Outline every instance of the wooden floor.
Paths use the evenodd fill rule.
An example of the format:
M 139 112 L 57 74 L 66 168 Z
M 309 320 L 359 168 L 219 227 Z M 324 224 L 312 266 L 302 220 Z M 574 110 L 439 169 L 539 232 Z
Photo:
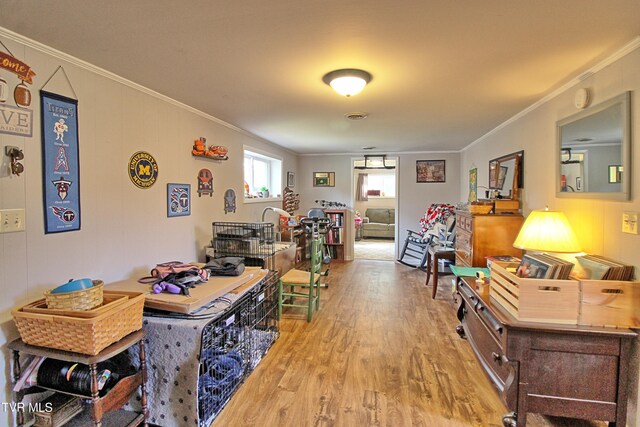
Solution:
M 455 306 L 451 293 L 451 276 L 441 277 L 437 300 L 431 300 L 431 288 L 424 287 L 425 273 L 393 262 L 360 260 L 346 263 L 332 262 L 328 289 L 322 289 L 320 311 L 314 314 L 313 322 L 307 323 L 303 312 L 286 311 L 280 324 L 281 336 L 257 368 L 240 388 L 214 422 L 213 426 L 501 426 L 501 417 L 507 410 L 476 360 L 468 343 L 456 334 Z M 594 426 L 603 424 L 529 414 L 528 426 Z

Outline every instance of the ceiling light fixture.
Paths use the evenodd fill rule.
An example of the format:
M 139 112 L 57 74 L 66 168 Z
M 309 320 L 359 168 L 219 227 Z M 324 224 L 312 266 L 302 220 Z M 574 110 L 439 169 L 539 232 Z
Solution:
M 362 170 L 369 169 L 395 169 L 395 161 L 387 159 L 385 154 L 380 155 L 364 155 L 364 160 L 356 160 L 354 163 L 354 168 Z
M 355 69 L 341 69 L 329 72 L 323 77 L 323 81 L 334 89 L 338 93 L 346 97 L 350 97 L 357 94 L 363 90 L 366 85 L 370 82 L 372 78 L 371 74 L 363 70 Z
M 364 112 L 348 112 L 350 113 L 345 113 L 344 115 L 347 119 L 355 121 L 366 119 L 368 117 L 368 113 Z

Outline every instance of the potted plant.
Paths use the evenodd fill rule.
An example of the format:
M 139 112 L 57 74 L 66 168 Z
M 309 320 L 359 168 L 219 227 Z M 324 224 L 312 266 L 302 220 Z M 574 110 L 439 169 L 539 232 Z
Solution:
M 269 197 L 269 189 L 266 187 L 264 186 L 260 188 L 262 195 L 262 197 L 267 198 Z

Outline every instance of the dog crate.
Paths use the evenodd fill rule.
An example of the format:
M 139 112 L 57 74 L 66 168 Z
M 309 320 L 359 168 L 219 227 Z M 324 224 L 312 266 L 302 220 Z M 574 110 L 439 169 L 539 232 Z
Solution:
M 227 256 L 244 257 L 246 266 L 256 266 L 272 270 L 275 269 L 275 262 L 274 258 L 275 250 L 275 232 L 273 223 L 252 223 L 230 222 L 212 222 L 213 236 L 211 245 L 215 257 L 223 257 Z
M 279 328 L 277 312 L 278 282 L 278 274 L 275 272 L 271 272 L 256 289 L 252 290 L 251 299 L 251 306 L 249 312 L 249 350 L 250 352 L 248 369 L 252 371 L 257 366 L 279 335 Z
M 248 373 L 250 351 L 248 324 L 249 312 L 251 308 L 251 298 L 249 293 L 243 297 L 233 305 L 231 309 L 205 326 L 202 332 L 198 386 L 198 407 L 200 426 L 209 426 L 211 422 L 229 400 Z
M 270 272 L 262 282 L 238 300 L 224 313 L 203 328 L 200 353 L 198 387 L 198 413 L 200 426 L 209 426 L 250 372 L 253 371 L 279 335 L 277 315 L 277 290 L 278 276 L 276 272 Z

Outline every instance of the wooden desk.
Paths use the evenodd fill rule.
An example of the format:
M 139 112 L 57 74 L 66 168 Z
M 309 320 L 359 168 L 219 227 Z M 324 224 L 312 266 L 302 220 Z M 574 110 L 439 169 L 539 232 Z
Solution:
M 459 335 L 468 340 L 482 367 L 498 390 L 507 407 L 511 412 L 503 417 L 503 426 L 526 426 L 526 414 L 531 412 L 555 416 L 609 421 L 610 426 L 626 426 L 627 382 L 631 342 L 638 335 L 629 329 L 619 328 L 606 328 L 526 322 L 520 322 L 489 298 L 489 286 L 484 286 L 480 291 L 476 289 L 475 278 L 460 278 L 457 284 L 457 294 L 461 297 L 457 315 L 461 323 L 456 329 Z

